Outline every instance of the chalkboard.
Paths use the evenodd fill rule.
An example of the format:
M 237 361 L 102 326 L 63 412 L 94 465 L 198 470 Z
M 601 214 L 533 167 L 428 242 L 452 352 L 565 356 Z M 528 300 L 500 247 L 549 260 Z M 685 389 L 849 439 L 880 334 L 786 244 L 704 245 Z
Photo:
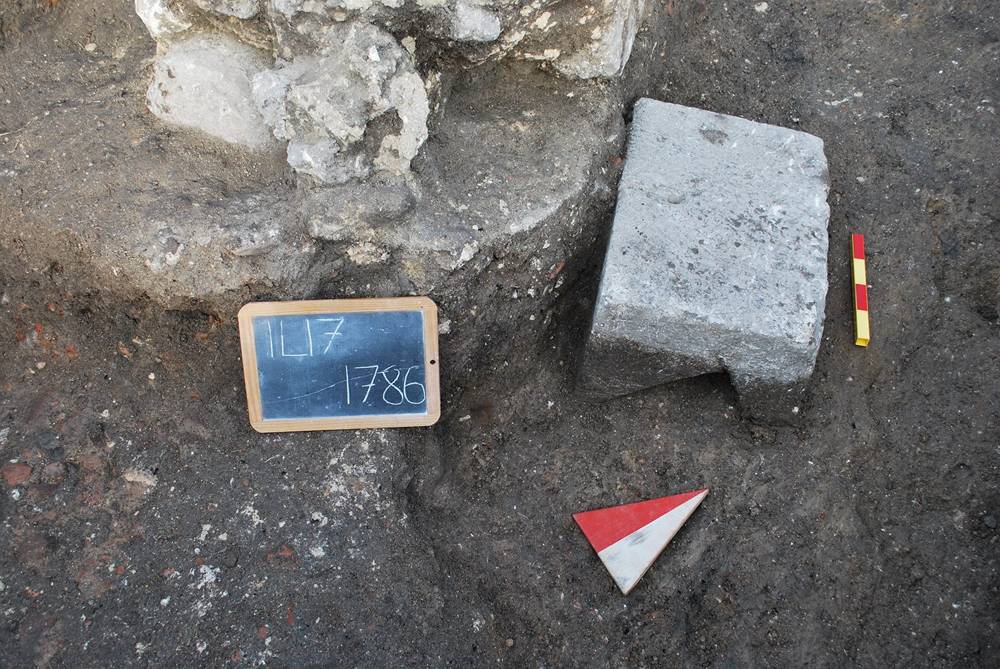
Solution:
M 249 303 L 239 311 L 239 323 L 250 424 L 260 432 L 424 426 L 435 423 L 440 415 L 436 305 L 426 297 Z

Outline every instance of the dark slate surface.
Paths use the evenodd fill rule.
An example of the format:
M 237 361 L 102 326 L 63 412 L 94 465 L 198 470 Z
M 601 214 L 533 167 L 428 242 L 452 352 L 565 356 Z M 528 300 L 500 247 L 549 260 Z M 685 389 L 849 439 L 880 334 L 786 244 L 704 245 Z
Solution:
M 418 311 L 399 311 L 254 317 L 253 323 L 264 420 L 390 414 L 426 413 L 423 315 Z

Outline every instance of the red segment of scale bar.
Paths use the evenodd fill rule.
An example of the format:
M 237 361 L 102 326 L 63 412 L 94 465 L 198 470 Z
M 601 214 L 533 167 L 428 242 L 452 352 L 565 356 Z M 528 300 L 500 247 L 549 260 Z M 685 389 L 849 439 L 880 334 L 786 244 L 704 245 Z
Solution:
M 855 284 L 855 293 L 856 309 L 863 311 L 867 311 L 868 309 L 867 286 L 863 284 Z
M 852 234 L 852 252 L 853 258 L 863 260 L 865 259 L 864 246 L 864 238 L 862 234 Z

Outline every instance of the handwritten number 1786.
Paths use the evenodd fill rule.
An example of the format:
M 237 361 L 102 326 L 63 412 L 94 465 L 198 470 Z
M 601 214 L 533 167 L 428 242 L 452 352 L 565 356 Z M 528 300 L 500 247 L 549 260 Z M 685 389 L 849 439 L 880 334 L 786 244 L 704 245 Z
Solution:
M 351 371 L 366 370 L 360 378 L 363 382 L 360 387 L 365 391 L 360 403 L 366 404 L 374 389 L 378 393 L 376 386 L 384 385 L 381 394 L 382 401 L 391 406 L 399 406 L 405 403 L 412 405 L 420 405 L 426 400 L 426 392 L 423 383 L 419 381 L 410 381 L 410 374 L 415 369 L 420 369 L 420 366 L 409 366 L 404 370 L 394 365 L 382 368 L 378 365 L 357 366 L 352 368 L 344 365 L 344 377 L 346 389 L 346 399 L 349 406 L 352 402 L 352 395 L 351 390 L 352 378 Z

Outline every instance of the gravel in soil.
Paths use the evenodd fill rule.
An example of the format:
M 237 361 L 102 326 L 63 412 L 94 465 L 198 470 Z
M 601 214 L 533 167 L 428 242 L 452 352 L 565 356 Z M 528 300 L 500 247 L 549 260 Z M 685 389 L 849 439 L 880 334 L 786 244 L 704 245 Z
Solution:
M 824 137 L 832 174 L 830 290 L 826 330 L 811 393 L 797 426 L 771 428 L 742 421 L 725 377 L 703 377 L 606 403 L 590 403 L 573 394 L 573 372 L 599 266 L 595 261 L 545 317 L 491 329 L 466 368 L 444 368 L 445 416 L 429 430 L 258 435 L 247 424 L 233 320 L 64 292 L 65 281 L 29 278 L 11 263 L 0 268 L 0 661 L 4 666 L 209 665 L 611 665 L 847 665 L 996 666 L 998 659 L 1000 467 L 997 175 L 998 25 L 994 3 L 711 3 L 691 19 L 685 42 L 663 46 L 660 84 L 637 93 L 799 128 Z M 571 512 L 701 487 L 713 491 L 632 594 L 623 599 L 571 520 Z M 852 346 L 848 234 L 867 234 L 874 340 L 866 351 Z M 442 360 L 472 326 L 457 316 L 443 342 Z

